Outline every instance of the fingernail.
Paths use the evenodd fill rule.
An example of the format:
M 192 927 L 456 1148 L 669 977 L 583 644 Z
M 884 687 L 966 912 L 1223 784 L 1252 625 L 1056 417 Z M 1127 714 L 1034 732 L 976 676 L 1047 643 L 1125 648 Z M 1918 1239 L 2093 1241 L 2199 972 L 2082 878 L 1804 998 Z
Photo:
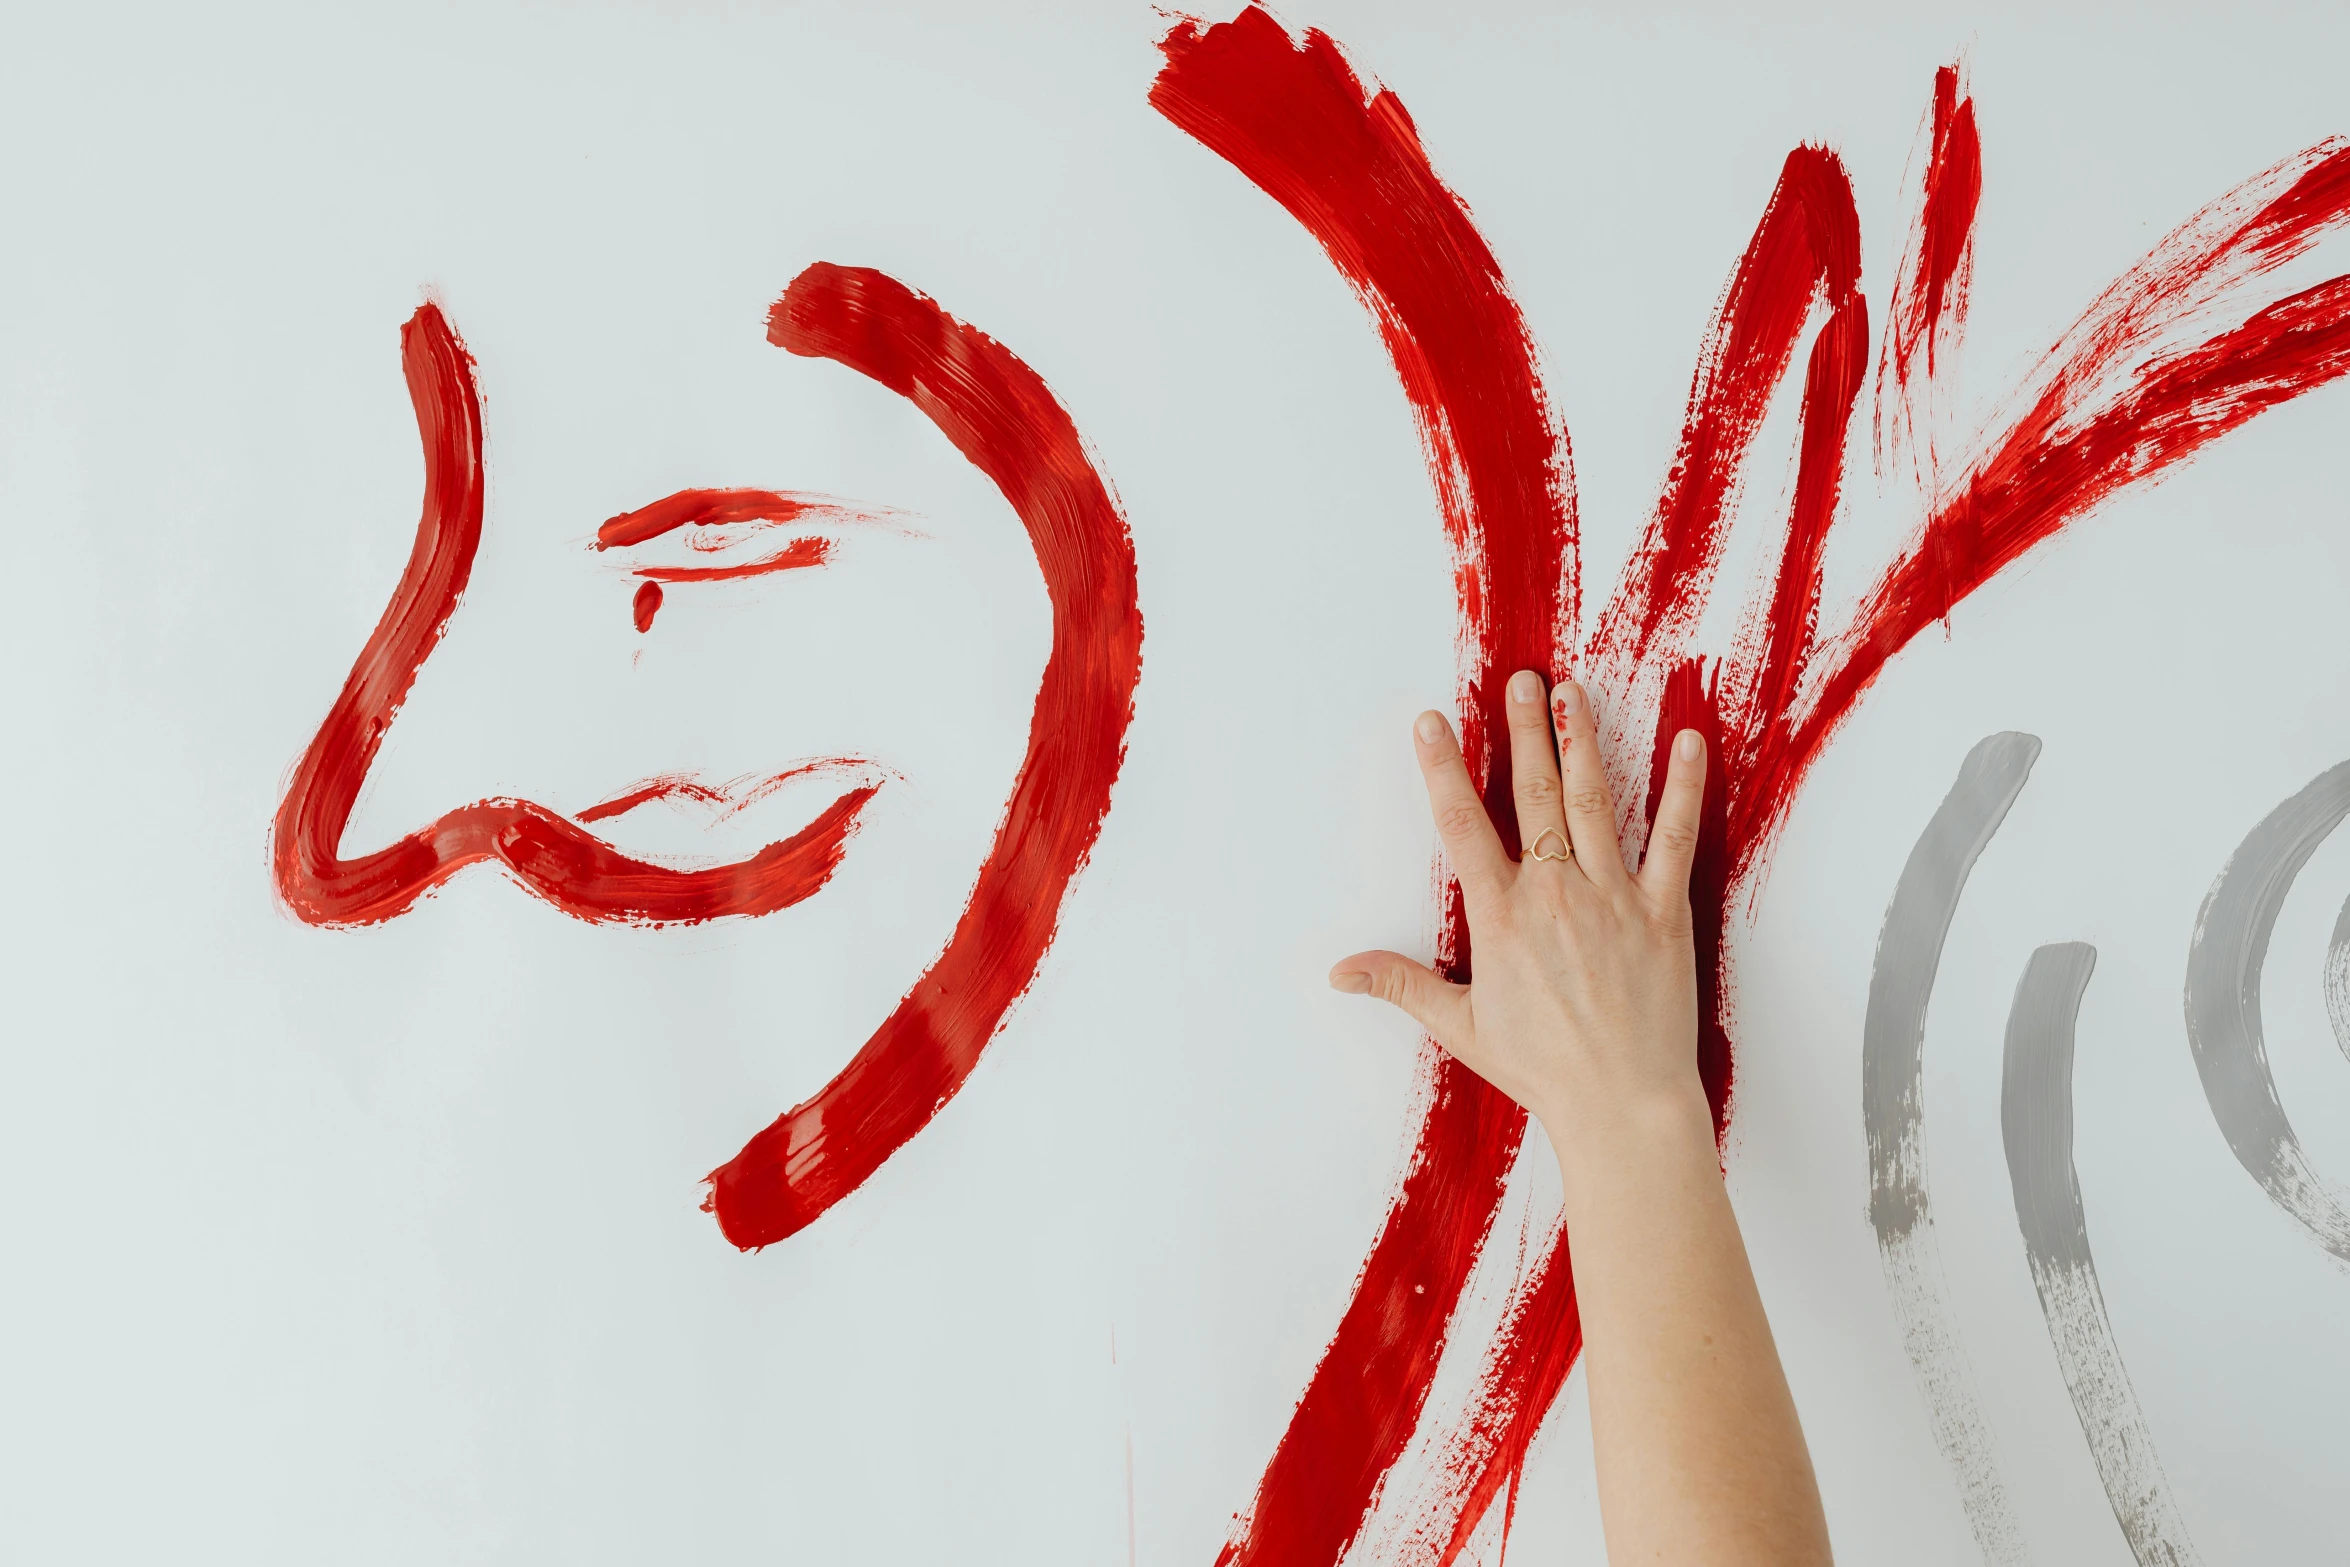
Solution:
M 1370 975 L 1357 970 L 1332 971 L 1329 977 L 1329 984 L 1334 990 L 1351 994 L 1367 994 L 1371 988 Z
M 1446 725 L 1441 715 L 1433 711 L 1429 711 L 1422 714 L 1416 722 L 1415 729 L 1418 737 L 1422 742 L 1433 743 L 1442 740 L 1446 731 Z
M 1680 736 L 1677 743 L 1678 754 L 1683 761 L 1695 761 L 1701 756 L 1703 749 L 1703 741 L 1695 731 L 1684 731 Z
M 1542 683 L 1539 675 L 1529 670 L 1516 673 L 1509 683 L 1509 693 L 1511 700 L 1524 704 L 1534 704 L 1540 702 L 1542 695 Z
M 1553 712 L 1562 724 L 1580 709 L 1582 701 L 1582 694 L 1578 686 L 1570 682 L 1559 685 L 1553 693 Z

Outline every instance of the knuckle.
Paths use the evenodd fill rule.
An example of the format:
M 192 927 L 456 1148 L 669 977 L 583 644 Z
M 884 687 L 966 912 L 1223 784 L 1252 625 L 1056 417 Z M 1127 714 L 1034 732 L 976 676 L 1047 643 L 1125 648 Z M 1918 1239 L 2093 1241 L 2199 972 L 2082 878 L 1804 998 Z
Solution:
M 1378 976 L 1374 985 L 1375 994 L 1382 1000 L 1392 1005 L 1403 1006 L 1410 994 L 1412 989 L 1410 972 L 1400 965 L 1388 964 Z
M 1469 836 L 1483 820 L 1482 806 L 1473 801 L 1456 799 L 1440 803 L 1434 811 L 1435 823 L 1440 834 L 1448 839 L 1459 839 Z
M 1519 781 L 1516 785 L 1516 797 L 1522 804 L 1531 807 L 1547 807 L 1558 802 L 1562 794 L 1562 786 L 1556 778 L 1538 774 Z
M 1587 816 L 1609 814 L 1609 798 L 1605 789 L 1597 785 L 1584 784 L 1567 791 L 1565 799 L 1567 807 L 1576 814 Z
M 1688 856 L 1694 850 L 1698 837 L 1697 829 L 1684 822 L 1673 820 L 1658 823 L 1653 836 L 1654 846 L 1676 857 Z

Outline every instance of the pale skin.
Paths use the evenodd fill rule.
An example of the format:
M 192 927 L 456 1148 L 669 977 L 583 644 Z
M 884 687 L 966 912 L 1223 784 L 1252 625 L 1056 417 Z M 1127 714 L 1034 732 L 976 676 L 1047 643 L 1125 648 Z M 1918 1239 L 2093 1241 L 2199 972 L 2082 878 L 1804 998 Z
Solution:
M 1334 988 L 1373 995 L 1408 1012 L 1444 1049 L 1539 1119 L 1559 1160 L 1582 1320 L 1599 1497 L 1610 1562 L 1724 1567 L 1815 1567 L 1831 1560 L 1827 1530 L 1805 1441 L 1722 1178 L 1707 1100 L 1695 1065 L 1698 1006 L 1689 877 L 1698 837 L 1707 755 L 1696 731 L 1678 734 L 1640 872 L 1626 871 L 1586 694 L 1567 682 L 1544 700 L 1543 678 L 1528 670 L 1512 677 L 1507 705 L 1515 811 L 1529 858 L 1511 860 L 1487 816 L 1448 721 L 1433 711 L 1417 719 L 1413 738 L 1439 834 L 1462 889 L 1475 958 L 1473 984 L 1451 984 L 1425 965 L 1391 951 L 1358 952 L 1331 969 Z

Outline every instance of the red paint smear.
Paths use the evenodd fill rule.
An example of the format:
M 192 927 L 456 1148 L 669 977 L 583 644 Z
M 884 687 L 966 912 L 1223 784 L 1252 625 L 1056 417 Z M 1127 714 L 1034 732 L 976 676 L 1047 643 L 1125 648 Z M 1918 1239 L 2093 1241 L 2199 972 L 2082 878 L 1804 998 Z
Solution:
M 793 540 L 781 550 L 768 556 L 739 564 L 706 567 L 646 566 L 634 568 L 633 575 L 646 580 L 647 588 L 659 583 L 694 583 L 738 579 L 823 565 L 829 558 L 834 541 L 820 536 L 808 536 Z
M 632 598 L 632 617 L 635 628 L 640 634 L 648 632 L 662 603 L 663 593 L 658 581 L 649 580 L 642 583 Z
M 849 791 L 798 833 L 735 864 L 680 871 L 628 857 L 560 815 L 530 801 L 491 798 L 456 810 L 385 848 L 347 861 L 339 857 L 340 840 L 383 738 L 458 606 L 478 547 L 483 521 L 482 425 L 470 358 L 436 305 L 426 304 L 402 328 L 403 361 L 425 455 L 425 500 L 411 557 L 390 602 L 292 777 L 273 824 L 272 865 L 278 893 L 299 919 L 322 926 L 369 924 L 392 918 L 468 864 L 495 858 L 527 889 L 579 918 L 600 922 L 682 923 L 772 912 L 812 895 L 829 878 L 876 784 Z
M 1972 274 L 1974 226 L 1981 190 L 1980 147 L 1972 99 L 1961 97 L 1962 84 L 1957 66 L 1937 70 L 1931 107 L 1928 152 L 1919 208 L 1895 285 L 1879 365 L 1875 426 L 1881 466 L 1901 445 L 1916 445 L 1920 424 L 1925 425 L 1923 464 L 1930 486 L 1939 463 L 1931 407 L 1919 407 L 1947 377 L 1947 365 L 1964 327 Z
M 1989 439 L 1841 633 L 1819 635 L 1820 569 L 1870 345 L 1850 187 L 1834 155 L 1809 147 L 1793 152 L 1702 345 L 1680 445 L 1648 529 L 1586 652 L 1624 689 L 1656 691 L 1647 811 L 1653 813 L 1665 746 L 1681 727 L 1699 728 L 1714 749 L 1693 890 L 1701 997 L 1700 1066 L 1721 1118 L 1731 1073 L 1724 940 L 1731 901 L 1753 881 L 1810 765 L 1894 652 L 2004 566 L 2126 485 L 2148 479 L 2258 412 L 2350 371 L 2350 278 L 2337 278 L 2255 310 L 2226 331 L 2175 341 L 2350 215 L 2350 148 L 2328 142 L 2283 163 L 2201 212 L 2101 296 L 2042 362 L 2013 416 Z M 1413 405 L 1454 552 L 1464 631 L 1464 737 L 1482 768 L 1497 678 L 1521 666 L 1555 669 L 1558 644 L 1527 633 L 1555 579 L 1560 643 L 1570 642 L 1576 583 L 1571 495 L 1519 316 L 1465 210 L 1431 171 L 1408 116 L 1388 92 L 1367 97 L 1328 37 L 1293 38 L 1254 6 L 1226 25 L 1177 24 L 1151 103 L 1285 206 L 1310 231 L 1371 311 Z M 1523 1129 L 1465 1072 L 1441 1068 L 1403 1183 L 1342 1320 L 1220 1561 L 1325 1567 L 1353 1543 L 1420 1418 L 1459 1292 L 1492 1224 L 1500 1180 Z M 1419 1554 L 1449 1564 L 1513 1477 L 1581 1346 L 1566 1235 L 1559 1231 L 1511 1300 L 1464 1414 L 1439 1436 L 1444 1489 L 1414 1531 Z M 1898 286 L 1893 330 L 1909 341 L 1890 379 L 1902 397 L 1922 343 L 1928 381 L 1962 323 L 1981 168 L 1972 111 L 1949 70 L 1937 77 L 1934 142 L 1913 258 Z M 1775 569 L 1755 588 L 1730 655 L 1712 666 L 1687 651 L 1710 593 L 1750 443 L 1810 319 L 1823 310 L 1803 385 L 1797 480 Z M 1454 889 L 1441 953 L 1463 974 L 1467 945 Z M 1487 790 L 1502 836 L 1515 842 L 1497 768 Z M 1558 542 L 1556 579 L 1538 576 L 1544 526 Z
M 1295 42 L 1268 14 L 1253 8 L 1221 27 L 1181 21 L 1160 43 L 1167 60 L 1149 95 L 1158 112 L 1236 166 L 1307 228 L 1370 311 L 1399 375 L 1429 462 L 1454 559 L 1463 673 L 1460 708 L 1464 749 L 1504 840 L 1517 843 L 1506 766 L 1503 682 L 1520 667 L 1560 672 L 1577 607 L 1574 503 L 1565 435 L 1541 391 L 1534 345 L 1496 262 L 1459 198 L 1434 174 L 1404 106 L 1389 92 L 1367 93 L 1327 35 L 1311 31 Z M 1495 1216 L 1526 1120 L 1520 1108 L 1431 1046 L 1429 1107 L 1395 1205 L 1247 1514 L 1220 1559 L 1226 1563 L 1335 1561 L 1359 1531 L 1373 1490 L 1410 1441 L 1465 1281 Z M 1456 893 L 1449 897 L 1439 962 L 1460 979 L 1471 971 L 1467 924 Z
M 1039 377 L 1004 347 L 881 273 L 817 263 L 799 275 L 769 315 L 769 340 L 797 354 L 833 359 L 907 397 L 1000 489 L 1028 530 L 1055 614 L 1052 648 L 1033 710 L 1028 747 L 997 837 L 947 947 L 855 1057 L 816 1096 L 780 1117 L 712 1175 L 709 1202 L 727 1239 L 747 1250 L 789 1237 L 855 1188 L 953 1097 L 1035 973 L 1054 935 L 1063 898 L 1098 836 L 1120 766 L 1140 664 L 1141 634 L 1134 555 L 1125 520 L 1068 415 Z
M 1861 309 L 1856 287 L 1860 264 L 1858 224 L 1848 177 L 1834 153 L 1806 145 L 1788 154 L 1778 182 L 1702 341 L 1680 440 L 1657 506 L 1595 631 L 1593 653 L 1610 670 L 1667 669 L 1678 663 L 1697 627 L 1721 559 L 1744 465 L 1775 388 L 1790 366 L 1813 307 L 1821 301 L 1846 318 Z M 1841 428 L 1821 431 L 1841 457 Z M 1864 311 L 1859 330 L 1865 357 Z
M 764 777 L 748 777 L 713 786 L 690 773 L 665 774 L 647 778 L 612 797 L 575 814 L 574 820 L 584 823 L 614 818 L 654 801 L 694 801 L 706 807 L 713 823 L 750 807 L 789 781 L 815 773 L 860 770 L 865 766 L 855 757 L 828 757 L 798 764 Z
M 599 550 L 632 546 L 688 526 L 712 528 L 750 524 L 783 524 L 809 516 L 830 520 L 866 520 L 870 512 L 828 496 L 749 489 L 687 489 L 670 495 L 641 508 L 614 516 L 599 526 L 595 548 Z

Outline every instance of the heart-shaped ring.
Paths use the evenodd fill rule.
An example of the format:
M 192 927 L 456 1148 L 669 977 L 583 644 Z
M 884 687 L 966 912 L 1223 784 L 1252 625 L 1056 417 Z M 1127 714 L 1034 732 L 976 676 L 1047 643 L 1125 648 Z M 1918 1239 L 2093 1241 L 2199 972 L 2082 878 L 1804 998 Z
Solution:
M 1549 828 L 1540 833 L 1530 849 L 1522 853 L 1521 859 L 1565 862 L 1572 859 L 1572 847 L 1565 834 L 1557 828 Z M 1546 852 L 1543 848 L 1544 841 L 1553 837 L 1559 838 L 1560 847 L 1558 853 Z

